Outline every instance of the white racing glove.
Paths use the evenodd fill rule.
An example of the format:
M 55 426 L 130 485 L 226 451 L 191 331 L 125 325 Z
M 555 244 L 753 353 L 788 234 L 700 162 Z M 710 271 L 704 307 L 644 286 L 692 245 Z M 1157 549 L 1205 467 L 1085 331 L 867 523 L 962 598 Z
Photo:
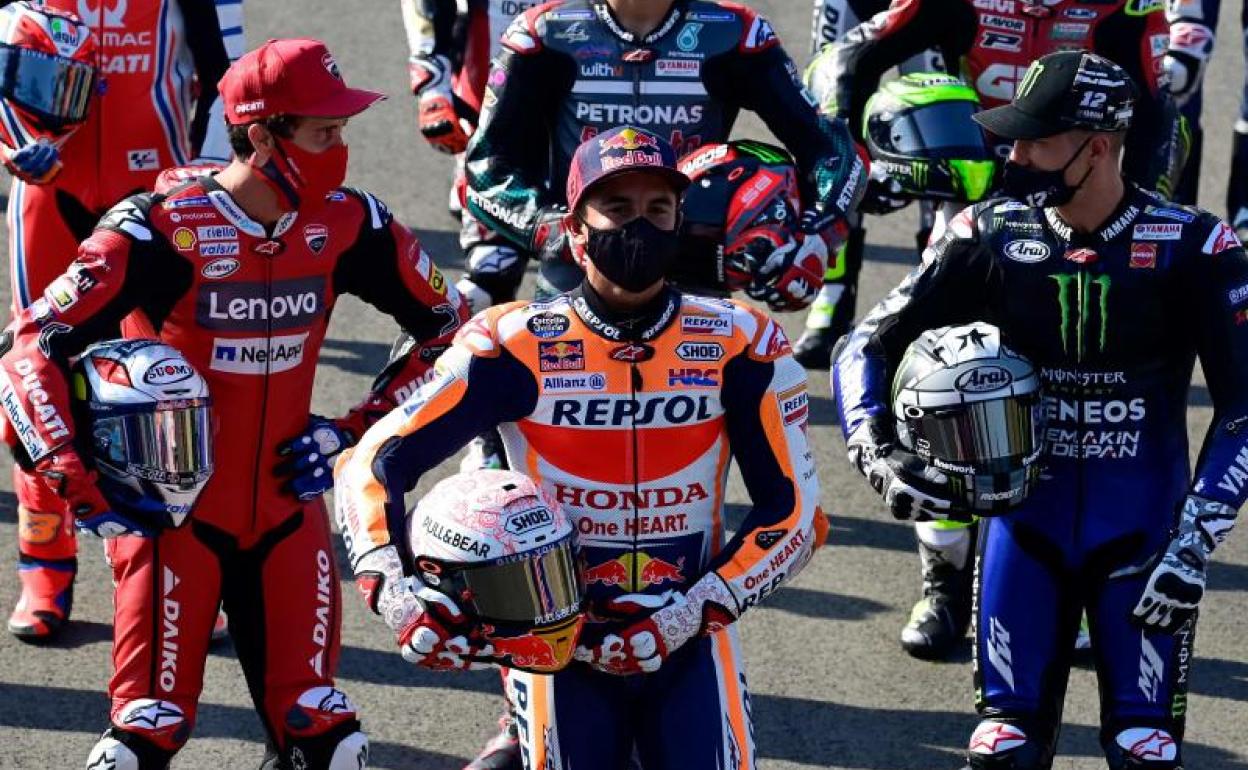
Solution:
M 898 520 L 921 521 L 948 519 L 970 521 L 970 513 L 956 509 L 948 476 L 930 465 L 914 454 L 889 442 L 881 442 L 872 432 L 869 423 L 863 423 L 849 438 L 847 445 L 850 462 L 865 476 L 872 487 L 883 499 L 893 516 Z
M 1164 554 L 1150 576 L 1143 593 L 1132 614 L 1134 621 L 1147 630 L 1171 633 L 1178 631 L 1195 613 L 1205 591 L 1207 566 L 1214 549 L 1225 539 L 1233 527 L 1238 513 L 1228 505 L 1189 493 L 1184 500 L 1179 526 L 1173 534 Z

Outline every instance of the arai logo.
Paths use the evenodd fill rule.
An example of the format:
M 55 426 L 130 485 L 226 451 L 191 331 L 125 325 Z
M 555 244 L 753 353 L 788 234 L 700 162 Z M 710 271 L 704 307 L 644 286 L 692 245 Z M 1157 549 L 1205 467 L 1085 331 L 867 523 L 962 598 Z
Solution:
M 959 375 L 955 381 L 955 387 L 960 391 L 968 393 L 981 393 L 996 390 L 1010 385 L 1013 377 L 1009 371 L 999 366 L 988 365 L 976 367 Z
M 147 369 L 142 378 L 145 384 L 156 386 L 164 386 L 183 381 L 195 375 L 195 370 L 187 363 L 181 359 L 167 358 L 155 363 Z
M 1040 241 L 1028 239 L 1011 241 L 1005 247 L 1004 252 L 1006 256 L 1016 261 L 1027 263 L 1041 262 L 1051 254 L 1048 245 Z

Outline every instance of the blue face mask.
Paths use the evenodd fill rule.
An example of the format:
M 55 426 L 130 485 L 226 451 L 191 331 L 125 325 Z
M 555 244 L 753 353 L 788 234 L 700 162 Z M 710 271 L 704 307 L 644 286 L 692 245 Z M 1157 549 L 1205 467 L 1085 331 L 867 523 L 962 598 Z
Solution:
M 1072 163 L 1077 159 L 1092 137 L 1090 135 L 1061 168 L 1054 170 L 1044 170 L 1023 166 L 1007 160 L 1004 166 L 1002 190 L 1008 197 L 1018 200 L 1030 206 L 1040 208 L 1064 205 L 1070 201 L 1092 171 L 1091 166 L 1077 184 L 1071 185 L 1065 181 L 1065 173 Z

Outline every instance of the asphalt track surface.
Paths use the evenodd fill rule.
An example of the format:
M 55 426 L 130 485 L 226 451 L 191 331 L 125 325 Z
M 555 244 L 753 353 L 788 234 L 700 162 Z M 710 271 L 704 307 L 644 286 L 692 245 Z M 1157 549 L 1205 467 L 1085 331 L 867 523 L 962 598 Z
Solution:
M 796 581 L 742 620 L 760 765 L 771 770 L 824 767 L 872 770 L 955 768 L 974 724 L 968 645 L 949 663 L 911 661 L 897 646 L 897 632 L 918 592 L 917 560 L 909 527 L 892 521 L 861 480 L 848 470 L 824 375 L 812 376 L 812 441 L 817 450 L 825 510 L 833 512 L 830 544 Z M 249 0 L 246 11 L 249 44 L 278 36 L 315 36 L 328 41 L 350 83 L 385 90 L 393 98 L 352 122 L 348 135 L 352 154 L 350 182 L 379 194 L 403 221 L 418 229 L 439 263 L 458 274 L 453 226 L 444 207 L 451 162 L 428 149 L 413 132 L 414 104 L 406 94 L 405 47 L 396 3 L 373 0 Z M 83 538 L 74 622 L 61 641 L 47 648 L 29 647 L 0 632 L 0 768 L 78 768 L 107 720 L 106 684 L 110 665 L 110 583 L 99 542 Z M 361 607 L 353 592 L 344 594 L 343 652 L 338 681 L 359 706 L 372 742 L 374 768 L 457 769 L 492 732 L 500 704 L 497 674 L 433 675 L 400 660 L 383 625 Z M 1248 532 L 1240 531 L 1217 554 L 1197 641 L 1186 752 L 1188 768 L 1215 770 L 1248 767 L 1248 750 L 1241 744 L 1248 720 Z M 174 762 L 174 768 L 252 768 L 259 763 L 264 738 L 228 643 L 210 658 L 194 737 Z M 395 328 L 389 320 L 350 298 L 340 304 L 322 355 L 315 409 L 336 414 L 358 399 L 385 358 Z M 1220 211 L 1241 74 L 1235 9 L 1227 8 L 1207 92 L 1204 203 Z M 1104 768 L 1097 740 L 1095 674 L 1086 667 L 1073 672 L 1056 769 Z M 913 262 L 913 212 L 904 212 L 885 222 L 871 220 L 862 294 L 871 303 L 897 282 Z M 769 14 L 795 58 L 805 59 L 810 5 L 804 0 L 773 0 L 753 4 Z M 0 553 L 13 554 L 16 514 L 7 471 L 0 475 Z M 1193 452 L 1200 443 L 1210 414 L 1208 394 L 1200 386 L 1193 390 L 1190 426 Z M 6 615 L 18 592 L 14 573 L 0 568 L 0 598 Z M 748 116 L 738 123 L 738 136 L 767 136 L 760 123 Z M 738 515 L 747 499 L 735 476 L 729 499 Z M 421 490 L 450 470 L 449 464 L 422 482 Z M 792 316 L 787 327 L 796 336 L 801 320 Z

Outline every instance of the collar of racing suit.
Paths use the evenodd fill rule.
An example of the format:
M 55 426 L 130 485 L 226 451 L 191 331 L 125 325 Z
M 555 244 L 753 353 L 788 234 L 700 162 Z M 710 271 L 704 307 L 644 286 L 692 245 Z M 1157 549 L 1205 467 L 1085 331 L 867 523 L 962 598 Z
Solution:
M 623 312 L 610 308 L 597 292 L 589 285 L 588 280 L 583 280 L 580 286 L 569 293 L 575 311 L 584 323 L 599 336 L 613 340 L 648 341 L 657 337 L 674 321 L 681 302 L 681 293 L 676 289 L 668 285 L 646 304 L 638 308 Z
M 1112 241 L 1126 231 L 1131 224 L 1144 210 L 1149 202 L 1149 196 L 1132 182 L 1124 180 L 1124 194 L 1115 209 L 1095 231 L 1087 233 L 1077 231 L 1063 219 L 1055 207 L 1044 208 L 1044 214 L 1049 225 L 1063 240 L 1075 245 Z
M 670 31 L 683 14 L 687 0 L 675 0 L 668 12 L 658 26 L 644 37 L 640 37 L 624 28 L 615 17 L 606 0 L 593 0 L 592 5 L 598 17 L 614 36 L 626 43 L 637 45 L 648 45 L 654 42 Z

